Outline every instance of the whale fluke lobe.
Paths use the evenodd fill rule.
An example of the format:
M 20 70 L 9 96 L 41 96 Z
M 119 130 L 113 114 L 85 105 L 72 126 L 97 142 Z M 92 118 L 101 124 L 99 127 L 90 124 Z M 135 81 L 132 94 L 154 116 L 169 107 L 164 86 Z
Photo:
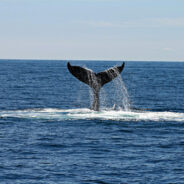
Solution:
M 125 63 L 124 63 L 120 66 L 111 68 L 103 72 L 98 72 L 100 73 L 96 74 L 99 79 L 100 77 L 101 82 L 101 86 L 102 86 L 107 83 L 111 81 L 119 75 L 122 71 L 124 67 Z
M 91 71 L 87 69 L 83 68 L 79 66 L 71 66 L 69 62 L 67 64 L 68 69 L 73 76 L 74 76 L 79 80 L 87 84 L 91 87 L 92 87 L 92 81 L 95 74 Z
M 94 100 L 91 108 L 92 110 L 99 111 L 99 92 L 102 86 L 111 81 L 119 75 L 122 71 L 124 67 L 125 63 L 124 63 L 120 66 L 116 66 L 102 72 L 97 73 L 97 74 L 90 70 L 79 66 L 71 66 L 71 65 L 68 61 L 67 65 L 68 69 L 72 75 L 76 77 L 79 80 L 85 83 L 91 87 L 93 91 Z

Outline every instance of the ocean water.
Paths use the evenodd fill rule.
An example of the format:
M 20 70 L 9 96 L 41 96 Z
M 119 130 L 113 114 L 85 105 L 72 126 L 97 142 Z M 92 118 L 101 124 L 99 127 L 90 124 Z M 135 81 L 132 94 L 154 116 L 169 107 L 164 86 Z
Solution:
M 105 85 L 100 94 L 101 108 L 98 113 L 89 109 L 92 100 L 90 88 L 79 81 L 70 74 L 66 67 L 66 61 L 13 60 L 0 60 L 0 159 L 0 184 L 7 184 L 121 184 L 153 184 L 157 183 L 168 184 L 175 184 L 184 183 L 184 63 L 174 62 L 126 62 L 125 67 L 120 77 Z M 71 64 L 87 67 L 96 72 L 103 71 L 115 65 L 121 65 L 122 62 L 98 61 L 71 61 Z

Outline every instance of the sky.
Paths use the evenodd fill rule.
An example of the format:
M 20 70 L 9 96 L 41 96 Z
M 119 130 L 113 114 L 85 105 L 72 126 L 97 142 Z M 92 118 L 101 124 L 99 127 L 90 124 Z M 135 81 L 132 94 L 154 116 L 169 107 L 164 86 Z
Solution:
M 184 61 L 184 0 L 0 0 L 0 59 L 47 59 L 70 60 L 96 60 L 141 61 Z

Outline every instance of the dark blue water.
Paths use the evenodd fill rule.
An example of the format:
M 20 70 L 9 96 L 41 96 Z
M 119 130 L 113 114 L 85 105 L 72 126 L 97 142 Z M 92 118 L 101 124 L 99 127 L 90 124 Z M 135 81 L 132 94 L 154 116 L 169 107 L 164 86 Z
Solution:
M 101 112 L 96 112 L 89 110 L 91 97 L 89 88 L 73 77 L 66 68 L 66 61 L 36 61 L 0 60 L 0 158 L 0 184 L 7 184 L 56 184 L 71 184 L 75 183 L 80 184 L 142 184 L 153 183 L 172 184 L 184 183 L 184 78 L 184 63 L 170 62 L 127 62 L 121 76 L 128 91 L 131 108 L 127 112 L 122 109 L 112 110 L 114 104 L 120 106 L 127 95 L 122 94 L 122 82 L 115 81 L 106 85 L 101 93 Z M 84 66 L 92 69 L 97 73 L 115 65 L 120 65 L 122 62 L 82 61 L 74 61 L 70 64 Z

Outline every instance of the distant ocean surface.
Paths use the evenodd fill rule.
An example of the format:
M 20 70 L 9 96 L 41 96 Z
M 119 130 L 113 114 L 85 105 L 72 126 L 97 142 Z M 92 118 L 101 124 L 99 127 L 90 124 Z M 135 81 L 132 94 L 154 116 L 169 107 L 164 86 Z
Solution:
M 180 62 L 125 62 L 125 67 L 120 77 L 104 86 L 100 93 L 101 108 L 98 113 L 89 109 L 92 99 L 91 92 L 88 86 L 75 78 L 70 74 L 66 67 L 67 61 L 27 60 L 0 60 L 0 184 L 7 184 L 156 184 L 184 184 L 184 63 Z M 121 65 L 123 62 L 99 61 L 71 61 L 71 65 L 77 65 L 89 68 L 96 72 L 103 71 L 115 65 Z

